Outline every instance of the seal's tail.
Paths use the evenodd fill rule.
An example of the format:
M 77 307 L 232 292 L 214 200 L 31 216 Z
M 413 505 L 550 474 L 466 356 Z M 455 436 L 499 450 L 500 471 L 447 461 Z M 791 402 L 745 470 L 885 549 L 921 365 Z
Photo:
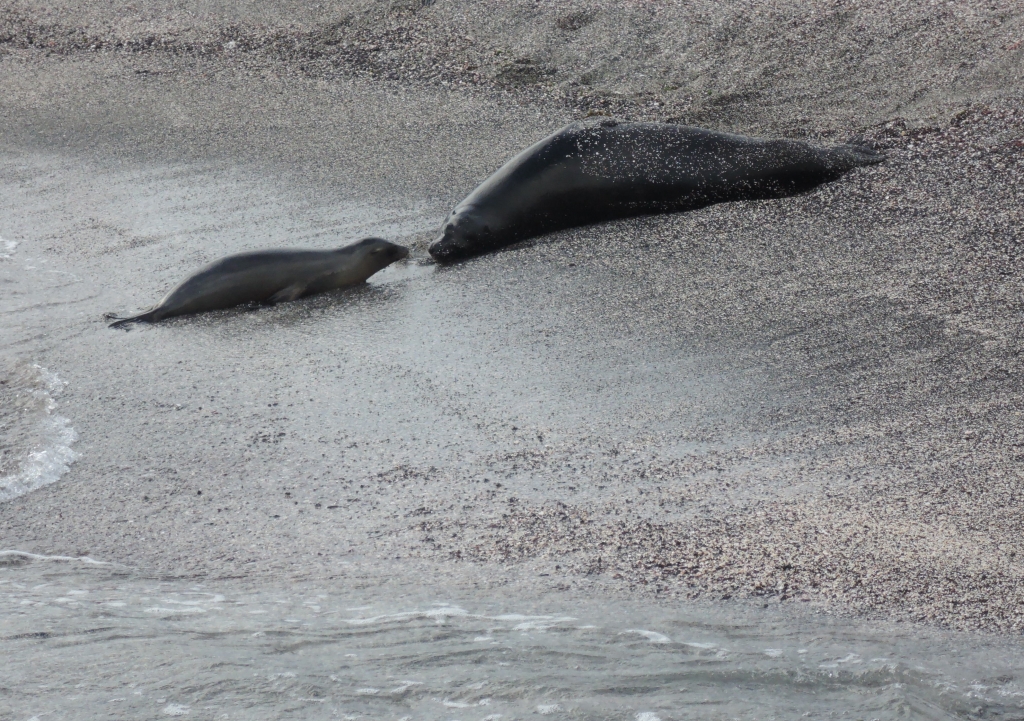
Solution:
M 109 320 L 116 320 L 108 326 L 111 328 L 124 327 L 132 323 L 147 322 L 153 322 L 155 319 L 155 311 L 152 310 L 133 316 L 121 318 L 113 314 L 106 314 L 104 317 Z

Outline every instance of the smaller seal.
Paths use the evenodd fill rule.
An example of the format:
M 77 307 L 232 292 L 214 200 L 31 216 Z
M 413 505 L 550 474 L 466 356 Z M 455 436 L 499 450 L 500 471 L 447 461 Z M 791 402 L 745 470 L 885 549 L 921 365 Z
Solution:
M 262 250 L 227 256 L 204 267 L 171 290 L 156 306 L 141 314 L 116 320 L 110 327 L 117 327 L 136 322 L 157 322 L 171 317 L 233 307 L 245 303 L 275 304 L 358 284 L 389 265 L 410 255 L 407 248 L 379 238 L 366 238 L 347 246 L 332 250 Z

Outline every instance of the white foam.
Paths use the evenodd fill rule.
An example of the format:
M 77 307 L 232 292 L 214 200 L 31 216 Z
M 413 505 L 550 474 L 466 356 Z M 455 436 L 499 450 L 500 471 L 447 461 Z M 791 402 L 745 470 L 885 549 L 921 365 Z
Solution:
M 635 715 L 635 721 L 661 721 L 659 716 L 652 712 L 640 712 Z
M 163 713 L 172 716 L 180 716 L 187 715 L 191 712 L 189 707 L 177 704 L 170 704 L 163 709 Z
M 443 706 L 449 708 L 453 708 L 464 709 L 474 707 L 475 705 L 474 703 L 455 701 L 445 698 L 442 702 Z
M 0 557 L 9 556 L 19 556 L 35 560 L 51 560 L 68 562 L 69 561 L 79 561 L 85 563 L 99 565 L 113 565 L 108 562 L 98 561 L 87 556 L 78 557 L 55 555 L 43 555 L 17 550 L 0 550 Z
M 543 715 L 547 715 L 555 713 L 561 710 L 561 706 L 558 704 L 544 704 L 536 706 L 536 713 Z
M 174 604 L 186 606 L 197 606 L 204 603 L 208 603 L 215 604 L 225 602 L 225 597 L 220 594 L 204 592 L 186 592 L 185 595 L 200 595 L 208 597 L 200 600 L 189 600 L 185 601 L 172 599 L 162 599 L 162 603 Z
M 414 686 L 423 685 L 423 682 L 409 681 L 404 681 L 401 685 L 390 690 L 389 693 L 394 694 L 402 694 L 404 693 Z
M 641 629 L 628 629 L 623 633 L 631 633 L 640 635 L 646 638 L 653 643 L 662 644 L 671 643 L 671 639 L 667 636 L 658 632 Z
M 711 643 L 693 642 L 683 642 L 683 645 L 703 650 L 708 650 L 716 648 L 716 644 Z
M 540 631 L 546 631 L 551 628 L 558 625 L 577 620 L 573 617 L 537 617 L 532 619 L 524 621 L 515 625 L 512 630 L 521 631 L 529 631 L 533 630 Z
M 45 415 L 40 422 L 42 435 L 45 440 L 42 449 L 32 453 L 21 464 L 18 472 L 0 479 L 0 502 L 6 502 L 59 480 L 80 455 L 70 447 L 77 441 L 77 434 L 68 419 L 53 413 L 57 405 L 51 396 L 58 394 L 66 384 L 53 373 L 37 365 L 38 374 L 45 388 L 32 391 L 33 395 L 44 398 L 43 408 Z
M 395 613 L 363 618 L 344 619 L 349 625 L 370 625 L 380 623 L 385 623 L 423 618 L 431 619 L 438 623 L 443 623 L 447 617 L 469 615 L 467 611 L 454 605 L 423 611 L 415 611 Z
M 535 623 L 546 622 L 550 623 L 571 621 L 578 620 L 574 617 L 542 615 L 503 614 L 502 615 L 486 617 L 492 620 L 503 621 L 517 621 L 527 623 Z
M 180 615 L 184 614 L 207 613 L 206 609 L 192 606 L 177 608 L 157 607 L 145 608 L 145 613 L 165 614 Z
M 0 260 L 4 260 L 12 258 L 16 248 L 18 247 L 18 242 L 0 238 Z
M 830 662 L 819 664 L 819 668 L 826 669 L 836 668 L 840 665 L 848 663 L 854 664 L 858 664 L 862 662 L 861 657 L 855 653 L 849 653 L 843 658 L 834 660 Z

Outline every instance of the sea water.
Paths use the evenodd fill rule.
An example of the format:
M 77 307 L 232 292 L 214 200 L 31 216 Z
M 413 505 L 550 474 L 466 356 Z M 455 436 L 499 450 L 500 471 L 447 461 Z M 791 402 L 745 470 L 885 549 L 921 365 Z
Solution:
M 479 594 L 461 595 L 423 586 L 356 589 L 342 581 L 252 586 L 236 581 L 159 580 L 92 558 L 53 558 L 7 551 L 0 554 L 0 654 L 4 658 L 0 716 L 5 719 L 156 719 L 177 716 L 199 719 L 532 719 L 804 719 L 1011 719 L 1024 717 L 1024 645 L 1014 640 L 767 611 L 681 604 L 643 604 L 552 596 L 517 599 Z

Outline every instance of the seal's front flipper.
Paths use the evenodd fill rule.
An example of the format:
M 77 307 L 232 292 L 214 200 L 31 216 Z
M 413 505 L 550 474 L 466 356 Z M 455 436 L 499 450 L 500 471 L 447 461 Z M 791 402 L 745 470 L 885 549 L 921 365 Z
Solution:
M 267 303 L 272 305 L 295 300 L 299 298 L 307 291 L 307 284 L 294 284 L 283 289 L 277 292 L 267 299 Z

